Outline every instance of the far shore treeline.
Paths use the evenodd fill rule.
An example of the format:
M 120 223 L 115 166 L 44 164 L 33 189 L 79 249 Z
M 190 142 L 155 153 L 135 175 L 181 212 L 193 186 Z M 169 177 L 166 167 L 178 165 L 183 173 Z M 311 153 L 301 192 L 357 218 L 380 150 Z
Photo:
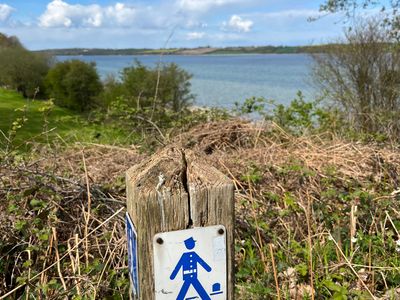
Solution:
M 227 47 L 221 48 L 205 46 L 207 47 L 189 48 L 171 48 L 161 49 L 139 48 L 115 49 L 89 48 L 77 48 L 55 49 L 49 49 L 39 50 L 35 52 L 45 53 L 56 56 L 95 55 L 157 55 L 161 54 L 166 55 L 211 55 L 222 54 L 226 55 L 233 54 L 287 54 L 310 53 L 315 53 L 324 52 L 324 49 L 329 45 L 317 45 L 313 46 L 257 46 L 235 47 Z

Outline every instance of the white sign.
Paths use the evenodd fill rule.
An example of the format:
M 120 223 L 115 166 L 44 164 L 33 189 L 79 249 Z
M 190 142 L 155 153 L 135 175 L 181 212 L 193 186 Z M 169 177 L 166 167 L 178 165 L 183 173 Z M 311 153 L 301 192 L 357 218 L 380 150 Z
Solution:
M 137 248 L 137 234 L 135 228 L 131 219 L 128 213 L 126 213 L 126 228 L 128 247 L 127 246 L 128 252 L 128 261 L 130 277 L 131 280 L 132 292 L 134 296 L 139 296 L 138 271 Z
M 194 299 L 207 300 L 222 300 L 227 298 L 226 241 L 226 230 L 224 226 L 219 225 L 217 226 L 204 227 L 178 231 L 168 232 L 156 234 L 153 241 L 154 254 L 155 296 L 156 300 L 190 300 Z

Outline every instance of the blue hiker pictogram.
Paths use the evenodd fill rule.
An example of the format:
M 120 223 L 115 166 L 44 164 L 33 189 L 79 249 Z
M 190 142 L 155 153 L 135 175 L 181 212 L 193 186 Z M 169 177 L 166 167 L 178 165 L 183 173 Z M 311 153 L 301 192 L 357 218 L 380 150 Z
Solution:
M 173 281 L 182 267 L 182 274 L 184 283 L 176 299 L 177 300 L 185 300 L 185 297 L 191 285 L 195 289 L 202 300 L 212 300 L 198 279 L 198 274 L 197 264 L 201 265 L 208 273 L 213 269 L 194 251 L 190 251 L 182 254 L 182 255 L 173 271 L 170 276 L 171 281 L 172 279 Z M 192 250 L 195 246 L 195 241 L 192 236 L 184 241 L 185 246 L 188 250 Z

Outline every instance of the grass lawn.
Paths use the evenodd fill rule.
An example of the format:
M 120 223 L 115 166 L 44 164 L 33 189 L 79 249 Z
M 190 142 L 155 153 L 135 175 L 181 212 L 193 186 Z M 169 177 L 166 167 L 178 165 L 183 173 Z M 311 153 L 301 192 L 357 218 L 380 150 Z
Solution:
M 42 143 L 54 141 L 56 139 L 67 143 L 82 142 L 87 142 L 109 144 L 127 144 L 131 142 L 128 133 L 118 129 L 103 125 L 88 123 L 84 117 L 70 110 L 54 106 L 50 110 L 47 117 L 44 109 L 48 106 L 47 102 L 39 100 L 34 101 L 25 99 L 19 94 L 13 91 L 0 89 L 0 149 L 7 146 L 13 122 L 25 116 L 27 120 L 17 131 L 15 137 L 12 138 L 12 143 L 14 147 L 21 148 L 25 148 L 27 142 L 37 142 Z

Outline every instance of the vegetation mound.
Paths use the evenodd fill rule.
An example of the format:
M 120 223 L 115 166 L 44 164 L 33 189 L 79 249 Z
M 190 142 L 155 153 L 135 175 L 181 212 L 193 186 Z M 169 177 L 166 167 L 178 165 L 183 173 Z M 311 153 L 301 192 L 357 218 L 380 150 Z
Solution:
M 300 299 L 314 292 L 315 298 L 348 297 L 367 297 L 371 294 L 387 299 L 397 295 L 395 289 L 400 281 L 398 267 L 399 235 L 396 228 L 399 224 L 399 192 L 400 161 L 397 148 L 352 143 L 321 136 L 292 136 L 272 123 L 253 123 L 237 120 L 200 125 L 176 137 L 173 143 L 197 151 L 207 161 L 232 178 L 236 187 L 236 274 L 238 299 L 262 299 L 275 298 L 278 293 L 286 298 Z M 96 145 L 88 147 L 78 146 L 61 154 L 53 150 L 37 150 L 35 157 L 27 161 L 9 157 L 0 161 L 0 198 L 5 199 L 0 210 L 2 215 L 0 250 L 0 295 L 16 289 L 11 295 L 16 298 L 28 294 L 46 298 L 97 296 L 127 297 L 129 284 L 127 269 L 124 221 L 125 196 L 124 171 L 147 156 L 139 153 L 138 149 Z M 36 157 L 47 157 L 46 162 Z M 278 281 L 276 286 L 274 272 Z

